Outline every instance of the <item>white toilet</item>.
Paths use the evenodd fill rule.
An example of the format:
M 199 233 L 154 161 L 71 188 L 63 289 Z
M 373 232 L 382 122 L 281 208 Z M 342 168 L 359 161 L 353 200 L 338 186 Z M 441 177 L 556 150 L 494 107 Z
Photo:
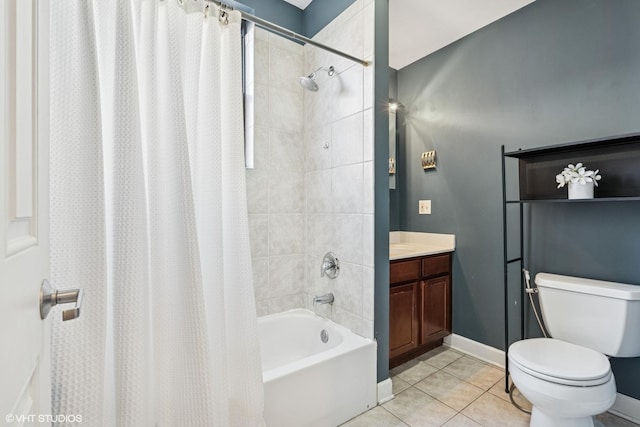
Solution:
M 640 335 L 637 328 L 640 323 L 640 286 L 631 285 L 543 273 L 538 273 L 535 278 L 543 318 L 548 331 L 553 338 L 538 338 L 519 341 L 509 347 L 508 355 L 511 378 L 520 391 L 533 405 L 530 426 L 535 427 L 594 427 L 593 416 L 609 409 L 616 399 L 616 385 L 607 355 L 615 357 L 640 357 Z

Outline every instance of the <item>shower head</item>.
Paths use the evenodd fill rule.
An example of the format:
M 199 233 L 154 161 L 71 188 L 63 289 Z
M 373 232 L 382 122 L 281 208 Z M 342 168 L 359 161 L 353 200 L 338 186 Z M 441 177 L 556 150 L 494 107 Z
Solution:
M 320 67 L 313 72 L 307 76 L 303 76 L 298 79 L 300 83 L 304 89 L 315 92 L 318 91 L 319 87 L 316 81 L 317 74 L 316 73 L 321 70 L 326 71 L 329 77 L 333 76 L 335 73 L 334 67 L 330 66 L 329 68 Z
M 300 83 L 304 89 L 315 92 L 318 91 L 318 86 L 316 82 L 315 83 L 315 78 L 314 74 L 306 77 L 300 77 L 299 80 Z

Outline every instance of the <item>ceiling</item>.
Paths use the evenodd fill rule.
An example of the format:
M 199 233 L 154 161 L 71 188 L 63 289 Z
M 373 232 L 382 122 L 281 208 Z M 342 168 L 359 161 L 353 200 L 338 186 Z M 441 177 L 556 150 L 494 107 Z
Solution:
M 287 2 L 303 10 L 314 0 L 284 0 Z
M 481 28 L 525 6 L 535 0 L 390 0 L 389 23 L 389 65 L 395 69 L 400 69 Z M 304 10 L 313 0 L 284 0 Z
M 400 69 L 485 26 L 533 2 L 533 0 L 391 0 L 389 14 L 389 66 L 395 69 Z

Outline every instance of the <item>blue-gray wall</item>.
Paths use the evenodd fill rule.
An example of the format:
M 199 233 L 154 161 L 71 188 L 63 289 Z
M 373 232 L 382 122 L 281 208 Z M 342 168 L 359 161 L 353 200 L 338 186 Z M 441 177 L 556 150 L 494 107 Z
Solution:
M 453 332 L 498 348 L 503 348 L 502 233 L 500 147 L 503 143 L 508 151 L 640 131 L 640 2 L 633 0 L 538 0 L 528 6 L 398 72 L 398 98 L 405 105 L 404 125 L 401 129 L 401 170 L 399 186 L 400 228 L 404 230 L 455 233 L 457 238 L 453 282 Z M 527 247 L 531 256 L 527 266 L 534 272 L 544 271 L 640 284 L 640 202 L 539 204 L 526 209 L 526 222 L 532 231 Z M 640 358 L 612 360 L 619 392 L 640 399 Z M 425 173 L 420 167 L 420 153 L 432 149 L 437 151 L 438 169 Z M 417 201 L 421 198 L 432 199 L 432 215 L 417 215 Z M 518 309 L 514 307 L 510 319 L 518 319 Z M 513 209 L 511 218 L 518 220 Z M 607 172 L 601 171 L 604 180 Z
M 389 226 L 391 231 L 395 231 L 400 230 L 399 205 L 400 207 L 399 192 L 400 177 L 396 176 L 396 188 L 389 191 Z M 398 100 L 398 71 L 392 68 L 389 68 L 389 99 Z M 400 154 L 398 145 L 396 143 L 396 158 L 399 158 Z M 401 124 L 400 120 L 396 119 L 396 126 L 402 125 Z M 396 173 L 399 173 L 398 168 Z M 397 113 L 397 117 L 400 117 Z
M 343 11 L 352 4 L 356 0 L 314 0 L 304 9 L 302 20 L 302 34 L 310 38 L 316 34 Z
M 375 189 L 374 206 L 375 213 L 374 220 L 374 287 L 374 336 L 377 342 L 377 382 L 385 381 L 389 376 L 389 202 L 389 195 L 388 164 L 386 160 L 389 156 L 389 118 L 388 109 L 389 87 L 389 0 L 375 0 L 374 35 L 374 54 L 375 60 L 373 64 L 374 70 L 374 159 L 384 159 L 384 161 L 374 161 L 374 185 Z

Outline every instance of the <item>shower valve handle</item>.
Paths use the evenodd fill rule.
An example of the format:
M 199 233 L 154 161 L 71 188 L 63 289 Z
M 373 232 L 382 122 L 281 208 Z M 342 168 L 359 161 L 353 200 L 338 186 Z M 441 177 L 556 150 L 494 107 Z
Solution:
M 52 288 L 48 280 L 44 279 L 41 286 L 39 297 L 41 319 L 45 319 L 53 306 L 60 304 L 75 303 L 75 307 L 62 311 L 62 320 L 65 321 L 74 319 L 79 317 L 83 298 L 83 289 L 56 290 Z
M 339 260 L 333 252 L 329 252 L 324 255 L 321 267 L 321 277 L 326 276 L 331 279 L 335 279 L 339 275 L 340 269 L 340 264 Z

